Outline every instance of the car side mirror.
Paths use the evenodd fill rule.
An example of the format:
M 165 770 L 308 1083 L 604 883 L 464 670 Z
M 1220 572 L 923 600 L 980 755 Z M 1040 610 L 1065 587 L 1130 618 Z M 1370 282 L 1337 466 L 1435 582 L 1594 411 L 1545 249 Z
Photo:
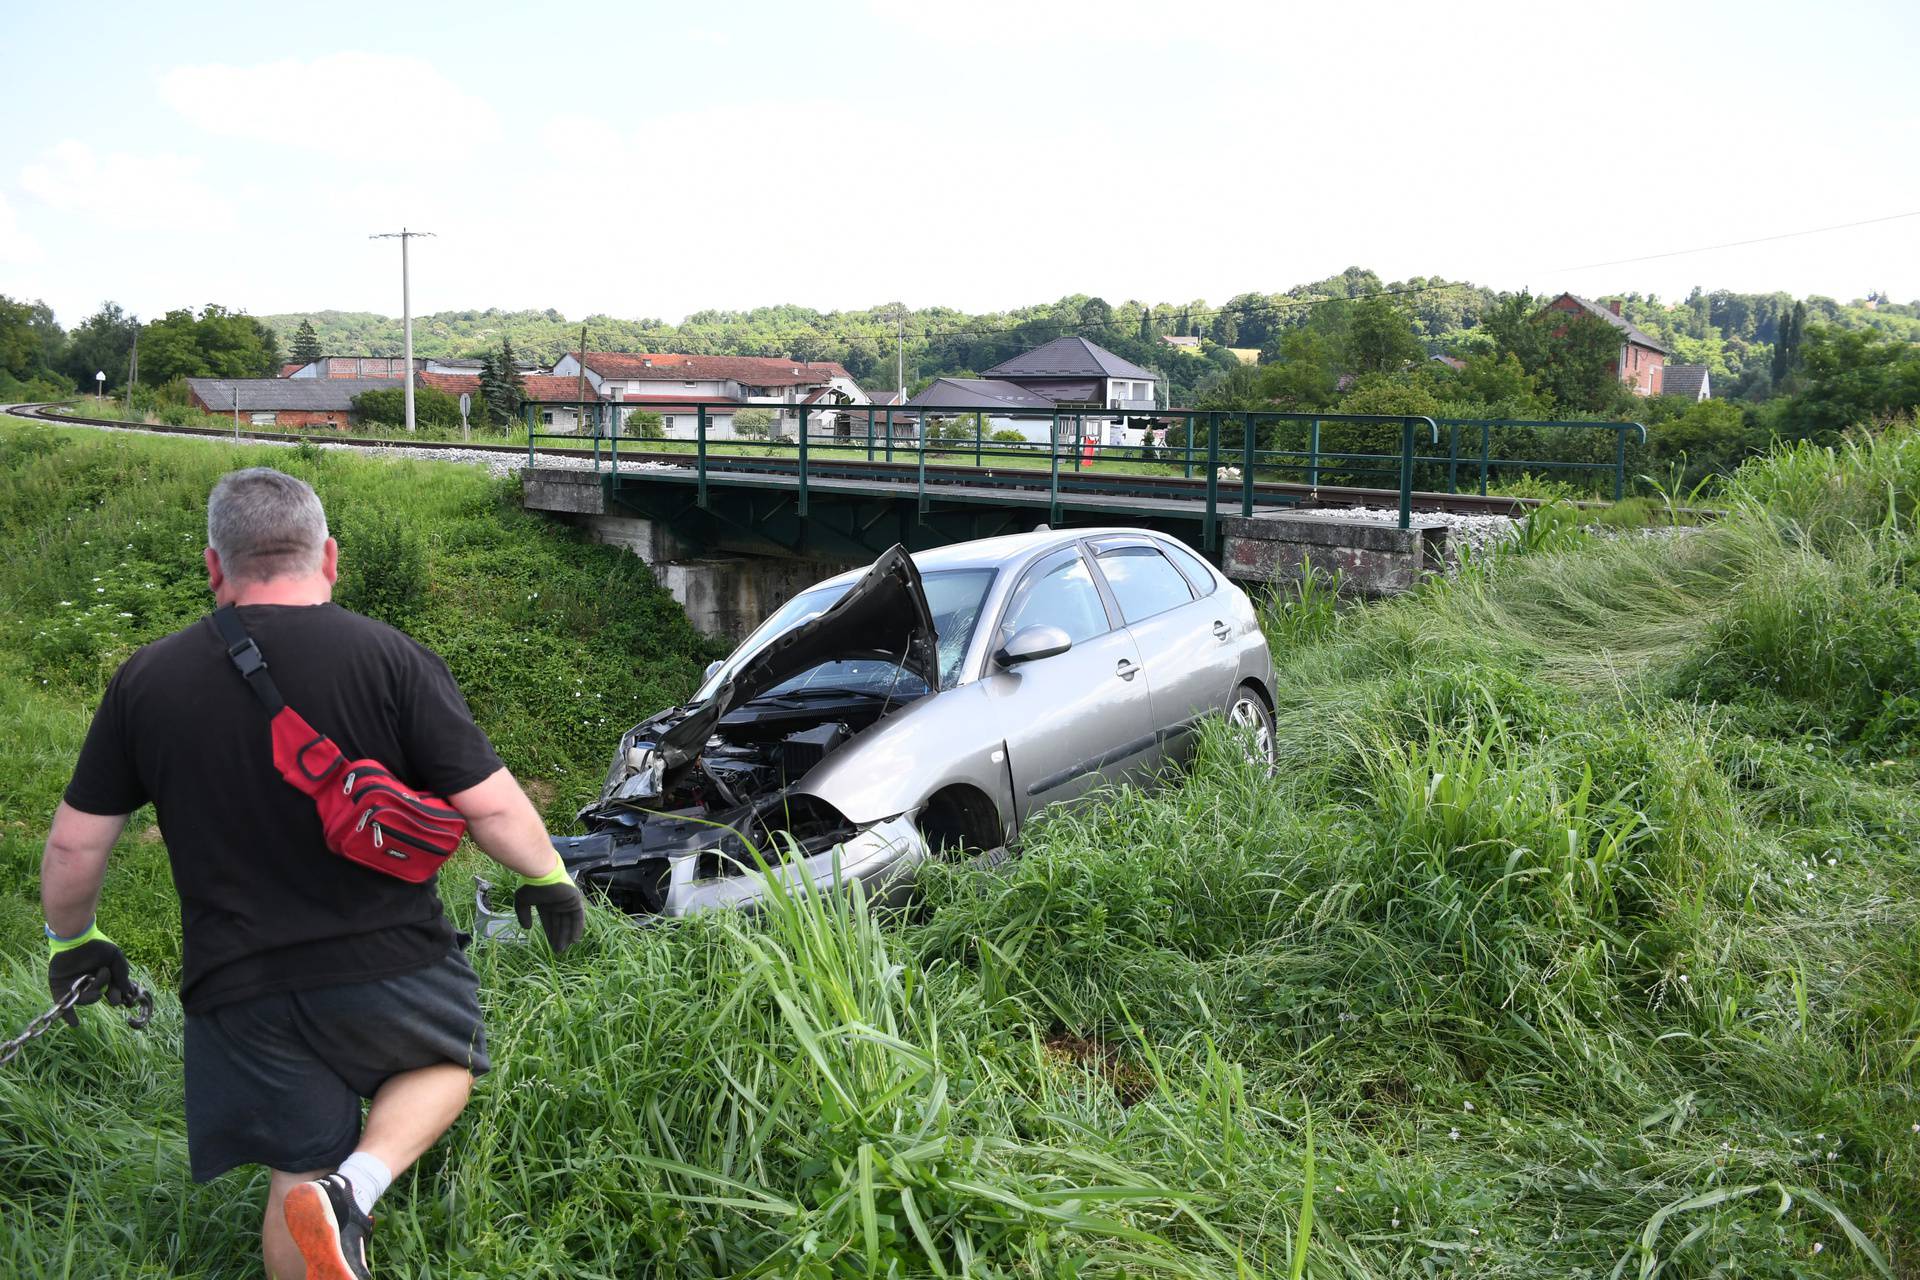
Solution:
M 723 660 L 715 660 L 706 665 L 703 674 L 702 683 L 710 680 L 723 665 Z
M 1056 626 L 1036 624 L 1021 629 L 993 654 L 993 658 L 998 665 L 1009 668 L 1025 663 L 1062 654 L 1072 649 L 1072 641 L 1065 631 Z

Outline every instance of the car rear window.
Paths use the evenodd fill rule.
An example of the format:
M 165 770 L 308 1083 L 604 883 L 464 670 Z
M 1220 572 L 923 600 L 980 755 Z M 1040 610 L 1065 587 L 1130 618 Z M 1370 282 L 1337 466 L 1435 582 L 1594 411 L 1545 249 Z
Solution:
M 1117 548 L 1099 554 L 1099 566 L 1120 606 L 1124 621 L 1131 624 L 1190 602 L 1194 596 L 1185 578 L 1164 555 L 1151 546 L 1136 545 Z
M 1217 580 L 1210 567 L 1197 555 L 1182 545 L 1175 543 L 1166 548 L 1175 562 L 1185 573 L 1197 594 L 1203 597 L 1217 589 Z

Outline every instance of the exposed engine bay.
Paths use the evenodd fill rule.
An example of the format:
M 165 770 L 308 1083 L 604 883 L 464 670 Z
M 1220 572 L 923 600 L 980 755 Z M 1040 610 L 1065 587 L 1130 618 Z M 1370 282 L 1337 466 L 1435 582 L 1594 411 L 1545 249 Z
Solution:
M 738 875 L 758 865 L 821 853 L 855 835 L 857 829 L 827 803 L 796 789 L 809 772 L 883 717 L 939 688 L 935 630 L 917 572 L 903 549 L 895 548 L 824 611 L 754 647 L 758 632 L 711 676 L 694 701 L 653 717 L 622 735 L 599 798 L 578 814 L 588 834 L 553 839 L 570 871 L 631 915 L 668 911 L 671 886 Z M 834 675 L 815 684 L 805 674 L 829 669 Z

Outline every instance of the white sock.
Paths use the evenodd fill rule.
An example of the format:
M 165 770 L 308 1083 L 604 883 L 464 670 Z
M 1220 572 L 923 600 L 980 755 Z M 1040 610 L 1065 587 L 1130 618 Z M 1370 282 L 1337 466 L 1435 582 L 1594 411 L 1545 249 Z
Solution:
M 383 1162 L 365 1151 L 355 1151 L 335 1171 L 348 1182 L 359 1210 L 364 1214 L 370 1214 L 376 1202 L 392 1182 L 393 1175 Z

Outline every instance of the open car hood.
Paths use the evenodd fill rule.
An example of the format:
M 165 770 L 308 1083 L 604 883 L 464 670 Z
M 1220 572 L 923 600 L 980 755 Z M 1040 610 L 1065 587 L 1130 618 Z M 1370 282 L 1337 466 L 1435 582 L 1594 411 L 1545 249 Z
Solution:
M 668 770 L 680 768 L 697 756 L 724 715 L 793 676 L 827 661 L 869 659 L 895 662 L 923 680 L 929 690 L 938 690 L 940 679 L 936 629 L 919 573 L 903 546 L 897 544 L 878 558 L 869 571 L 824 613 L 772 640 L 718 686 L 708 700 L 687 708 L 656 740 L 661 763 Z

